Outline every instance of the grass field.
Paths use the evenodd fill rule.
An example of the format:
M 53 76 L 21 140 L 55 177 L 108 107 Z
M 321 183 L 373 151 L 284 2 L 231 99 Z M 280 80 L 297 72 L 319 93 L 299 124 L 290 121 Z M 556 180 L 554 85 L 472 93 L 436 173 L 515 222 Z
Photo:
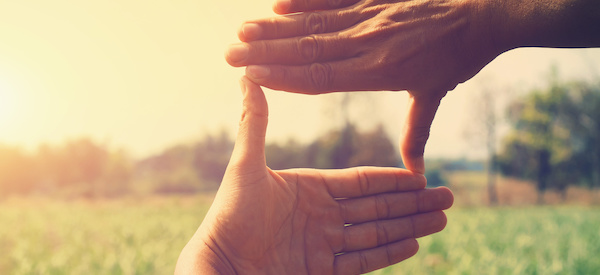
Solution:
M 447 211 L 449 222 L 447 228 L 439 234 L 423 238 L 419 241 L 421 248 L 416 256 L 398 265 L 375 273 L 376 274 L 600 274 L 600 208 L 565 206 L 545 206 L 547 207 L 493 208 L 458 208 Z
M 210 202 L 210 197 L 195 196 L 186 198 L 123 199 L 110 201 L 72 201 L 68 202 L 45 199 L 16 199 L 0 202 L 0 274 L 172 274 L 178 254 L 201 220 Z M 600 208 L 584 206 L 541 206 L 499 207 L 495 208 L 459 206 L 448 211 L 449 224 L 443 232 L 420 240 L 421 250 L 416 256 L 400 264 L 374 273 L 379 274 L 600 274 Z
M 178 254 L 199 224 L 205 214 L 211 199 L 203 197 L 180 198 L 126 199 L 99 202 L 79 201 L 67 202 L 43 199 L 39 200 L 25 199 L 12 200 L 0 203 L 0 252 L 0 274 L 172 274 Z

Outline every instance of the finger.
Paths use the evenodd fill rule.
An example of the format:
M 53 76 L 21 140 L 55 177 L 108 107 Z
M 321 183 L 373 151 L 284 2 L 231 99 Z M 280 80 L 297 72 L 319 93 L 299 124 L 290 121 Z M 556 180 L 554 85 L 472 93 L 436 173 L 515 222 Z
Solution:
M 434 117 L 444 93 L 442 97 L 438 96 L 410 96 L 409 103 L 408 114 L 404 128 L 404 132 L 401 143 L 401 154 L 403 162 L 407 169 L 421 174 L 425 174 L 424 153 L 426 143 L 429 137 L 431 127 Z
M 385 245 L 405 239 L 414 238 L 418 238 L 432 234 L 441 231 L 446 226 L 447 220 L 445 214 L 441 211 L 435 211 L 402 218 L 387 220 L 382 220 L 354 225 L 344 227 L 344 245 L 343 250 L 338 252 L 347 252 L 373 248 Z
M 396 168 L 370 167 L 360 167 L 356 168 L 337 170 L 325 170 L 316 175 L 324 180 L 326 186 L 333 198 L 354 198 L 389 192 L 408 191 L 422 189 L 426 186 L 426 181 L 423 175 L 416 174 L 404 169 Z
M 405 260 L 415 255 L 419 249 L 419 245 L 415 239 L 408 239 L 375 248 L 366 250 L 342 254 L 335 257 L 334 264 L 334 274 L 360 274 L 370 272 Z
M 347 10 L 336 10 L 334 11 L 321 11 L 268 18 L 248 21 L 243 24 L 238 32 L 239 39 L 244 42 L 248 42 L 258 40 L 264 40 L 285 38 L 341 31 L 352 26 L 358 22 L 360 14 Z
M 358 57 L 344 60 L 324 63 L 314 63 L 309 65 L 297 66 L 265 65 L 251 65 L 246 68 L 246 76 L 259 85 L 267 87 L 271 89 L 306 94 L 317 94 L 340 91 L 359 91 L 390 90 L 380 78 L 368 76 L 368 70 Z
M 447 209 L 452 206 L 454 200 L 452 193 L 448 188 L 442 187 L 431 189 L 424 189 L 410 192 L 388 193 L 380 194 L 372 196 L 353 199 L 339 200 L 339 203 L 342 217 L 347 224 L 360 223 L 377 220 L 397 218 L 409 215 Z
M 261 88 L 245 77 L 240 80 L 241 89 L 243 94 L 243 110 L 238 132 L 232 156 L 232 162 L 242 167 L 251 171 L 255 169 L 264 169 L 266 166 L 264 150 L 265 144 L 265 138 L 268 120 L 268 108 L 265 96 Z
M 273 11 L 279 14 L 283 14 L 299 12 L 303 12 L 319 10 L 324 10 L 335 9 L 350 6 L 360 1 L 358 0 L 276 0 L 273 6 Z
M 356 49 L 352 45 L 352 40 L 340 39 L 341 35 L 326 34 L 324 35 L 313 35 L 302 37 L 272 40 L 262 40 L 246 43 L 242 43 L 231 45 L 228 49 L 225 57 L 227 62 L 231 65 L 237 67 L 249 65 L 273 64 L 298 65 L 310 64 L 317 61 L 322 62 L 348 58 L 356 55 Z

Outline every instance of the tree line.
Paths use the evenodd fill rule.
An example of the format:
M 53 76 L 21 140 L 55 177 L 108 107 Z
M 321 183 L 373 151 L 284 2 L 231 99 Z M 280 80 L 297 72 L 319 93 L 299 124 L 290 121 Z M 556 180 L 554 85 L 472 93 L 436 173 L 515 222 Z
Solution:
M 224 131 L 217 134 L 207 135 L 194 142 L 170 147 L 158 154 L 135 161 L 122 150 L 116 150 L 87 138 L 82 138 L 68 141 L 61 145 L 43 145 L 33 152 L 28 152 L 16 147 L 0 145 L 0 195 L 19 194 L 45 194 L 65 196 L 110 197 L 134 193 L 156 193 L 160 194 L 181 193 L 190 193 L 216 190 L 225 171 L 234 143 L 232 136 Z M 399 157 L 383 126 L 378 126 L 369 131 L 360 131 L 352 124 L 348 124 L 341 129 L 329 131 L 307 145 L 291 139 L 284 144 L 268 143 L 265 148 L 268 165 L 273 169 L 282 169 L 303 167 L 322 168 L 343 168 L 362 165 L 391 166 L 395 167 L 400 165 Z
M 59 145 L 43 145 L 33 152 L 28 152 L 17 147 L 0 144 L 0 196 L 12 194 L 42 194 L 91 197 L 100 196 L 115 196 L 134 193 L 188 193 L 217 190 L 234 146 L 232 134 L 223 131 L 217 134 L 207 135 L 193 142 L 170 147 L 157 154 L 138 160 L 131 158 L 125 151 L 111 148 L 88 138 L 71 140 Z M 532 180 L 538 190 L 540 203 L 546 190 L 555 189 L 565 194 L 568 186 L 575 185 L 591 188 L 600 188 L 600 83 L 550 80 L 546 88 L 533 90 L 522 97 L 515 98 L 506 110 L 510 129 L 496 152 L 494 139 L 487 141 L 490 161 L 488 166 L 494 175 L 496 168 L 502 175 Z M 292 139 L 282 143 L 268 143 L 265 148 L 268 166 L 275 170 L 302 167 L 332 169 L 367 165 L 378 166 L 403 167 L 399 155 L 383 126 L 379 125 L 368 131 L 361 131 L 346 118 L 344 126 L 325 133 L 308 143 L 302 143 Z M 473 169 L 472 165 L 448 160 L 432 164 L 429 159 L 426 177 L 432 186 L 446 184 L 444 170 Z M 486 119 L 487 128 L 496 127 Z M 494 182 L 490 182 L 492 192 Z

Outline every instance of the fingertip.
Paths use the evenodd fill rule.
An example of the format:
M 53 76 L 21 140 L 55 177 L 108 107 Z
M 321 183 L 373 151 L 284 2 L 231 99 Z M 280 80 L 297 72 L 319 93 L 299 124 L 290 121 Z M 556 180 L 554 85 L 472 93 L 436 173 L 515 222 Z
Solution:
M 273 11 L 278 14 L 284 14 L 289 13 L 291 5 L 291 0 L 276 0 L 276 1 L 273 5 Z
M 253 114 L 261 116 L 268 116 L 268 109 L 266 99 L 264 93 L 259 85 L 253 82 L 252 80 L 245 76 L 243 76 L 240 81 L 241 90 L 244 98 L 244 104 L 246 111 L 251 111 Z
M 416 255 L 420 248 L 420 246 L 418 242 L 415 238 L 410 238 L 412 239 L 407 239 L 403 241 L 406 251 L 406 255 L 404 255 L 402 260 L 404 260 L 414 256 L 415 255 Z
M 415 154 L 405 152 L 408 150 L 403 150 L 402 155 L 403 162 L 407 169 L 414 173 L 422 175 L 426 174 L 425 173 L 425 164 L 423 155 L 417 156 L 410 156 Z M 425 185 L 427 184 L 425 179 Z
M 439 211 L 434 211 L 424 215 L 429 215 L 429 218 L 428 225 L 421 225 L 424 226 L 429 229 L 425 229 L 427 232 L 422 236 L 425 236 L 437 233 L 441 231 L 446 227 L 447 223 L 447 217 L 445 213 L 441 210 L 437 210 Z
M 443 208 L 443 209 L 447 209 L 451 207 L 454 203 L 454 196 L 452 191 L 448 188 L 443 186 L 444 187 L 441 187 L 435 188 L 440 190 L 442 199 L 444 201 Z
M 257 80 L 257 82 L 266 78 L 270 76 L 271 74 L 271 68 L 267 66 L 259 65 L 251 65 L 246 67 L 246 76 L 253 80 Z
M 436 232 L 435 233 L 439 232 L 445 229 L 447 225 L 448 221 L 446 214 L 442 211 L 440 211 L 440 213 L 438 221 L 438 227 Z
M 262 33 L 262 29 L 259 24 L 250 22 L 247 22 L 242 25 L 238 31 L 238 38 L 243 42 L 248 42 L 252 41 L 257 40 L 261 37 Z
M 245 43 L 240 43 L 231 45 L 226 49 L 225 54 L 225 58 L 228 63 L 232 66 L 237 67 L 241 66 L 242 62 L 247 59 L 250 50 L 248 45 Z
M 247 169 L 263 169 L 265 161 L 264 152 L 264 148 L 265 138 L 268 121 L 268 108 L 265 96 L 260 87 L 244 76 L 239 81 L 243 97 L 243 108 L 236 140 L 230 164 L 238 165 Z
M 427 180 L 424 174 L 423 173 L 419 173 L 412 171 L 411 171 L 416 177 L 418 182 L 423 186 L 421 187 L 425 188 L 427 185 Z
M 413 255 L 415 255 L 418 251 L 420 248 L 420 246 L 417 240 L 415 239 L 410 239 L 409 241 L 413 242 L 411 244 L 411 248 L 412 248 L 414 252 Z

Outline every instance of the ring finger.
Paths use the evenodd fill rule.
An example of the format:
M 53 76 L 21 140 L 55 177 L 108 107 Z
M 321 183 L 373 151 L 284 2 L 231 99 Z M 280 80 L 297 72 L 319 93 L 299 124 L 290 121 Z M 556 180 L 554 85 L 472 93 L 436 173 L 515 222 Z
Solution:
M 348 226 L 344 227 L 344 245 L 341 251 L 336 251 L 336 253 L 343 252 L 349 252 L 373 248 L 410 238 L 417 238 L 429 235 L 440 231 L 446 226 L 447 220 L 445 214 L 441 211 L 435 211 L 433 212 L 425 213 L 397 219 L 389 220 L 383 220 L 372 222 Z

